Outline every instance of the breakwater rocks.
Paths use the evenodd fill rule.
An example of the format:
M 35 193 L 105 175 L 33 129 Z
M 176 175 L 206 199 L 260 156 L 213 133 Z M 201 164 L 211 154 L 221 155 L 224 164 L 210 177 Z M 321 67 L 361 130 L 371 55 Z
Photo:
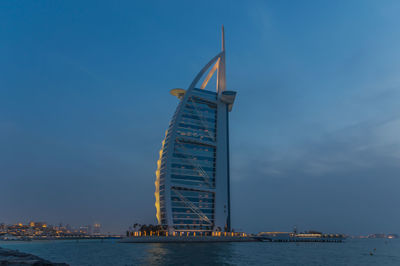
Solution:
M 54 263 L 43 259 L 37 256 L 30 254 L 17 251 L 19 250 L 15 250 L 5 249 L 0 247 L 0 264 L 1 266 L 10 265 L 14 266 L 19 265 L 24 265 L 45 266 L 51 266 L 55 265 L 60 266 L 68 266 L 68 264 L 62 263 Z

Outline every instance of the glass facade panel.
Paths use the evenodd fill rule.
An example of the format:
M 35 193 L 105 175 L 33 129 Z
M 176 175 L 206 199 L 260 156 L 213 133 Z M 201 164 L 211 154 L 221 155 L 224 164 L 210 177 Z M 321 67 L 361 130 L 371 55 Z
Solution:
M 217 93 L 205 90 L 193 89 L 192 93 L 185 102 L 181 101 L 173 117 L 166 135 L 160 161 L 160 200 L 165 202 L 165 178 L 168 174 L 170 189 L 171 213 L 175 229 L 188 229 L 187 226 L 192 230 L 209 230 L 213 227 L 214 219 L 215 196 L 214 192 L 206 191 L 201 189 L 214 189 L 215 185 L 216 167 L 215 169 L 216 157 L 216 141 Z M 166 215 L 165 204 L 161 203 L 161 213 L 162 221 L 166 222 Z M 176 128 L 176 133 L 174 139 L 172 133 L 174 128 Z M 170 149 L 174 150 L 169 153 Z M 167 167 L 169 170 L 167 174 Z

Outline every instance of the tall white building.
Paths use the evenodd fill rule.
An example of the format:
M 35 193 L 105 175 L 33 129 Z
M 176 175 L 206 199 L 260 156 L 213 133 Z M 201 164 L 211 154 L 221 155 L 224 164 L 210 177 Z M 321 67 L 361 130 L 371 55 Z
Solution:
M 236 95 L 234 91 L 226 90 L 224 29 L 222 27 L 222 51 L 209 61 L 197 75 L 187 90 L 181 89 L 174 89 L 170 92 L 180 100 L 166 133 L 165 138 L 162 143 L 159 160 L 157 161 L 155 202 L 158 223 L 171 231 L 231 231 L 230 214 L 229 141 L 229 132 L 228 115 L 232 108 Z M 209 81 L 216 71 L 217 77 L 216 93 L 205 89 Z M 201 86 L 197 87 L 201 80 Z

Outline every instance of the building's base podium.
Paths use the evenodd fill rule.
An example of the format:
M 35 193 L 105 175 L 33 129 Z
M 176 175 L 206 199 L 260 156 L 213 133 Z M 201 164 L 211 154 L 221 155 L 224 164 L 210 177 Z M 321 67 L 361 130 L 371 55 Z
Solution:
M 139 237 L 127 237 L 122 239 L 117 242 L 122 243 L 186 243 L 191 242 L 189 243 L 210 242 L 248 242 L 259 241 L 252 237 L 246 236 L 141 236 Z

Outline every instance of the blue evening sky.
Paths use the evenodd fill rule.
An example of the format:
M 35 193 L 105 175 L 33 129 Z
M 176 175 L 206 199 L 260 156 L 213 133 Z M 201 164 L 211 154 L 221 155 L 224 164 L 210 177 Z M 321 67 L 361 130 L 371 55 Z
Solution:
M 225 24 L 227 63 L 227 88 L 239 92 L 230 119 L 232 220 L 234 228 L 253 232 L 291 229 L 296 224 L 300 230 L 314 230 L 360 234 L 379 232 L 400 232 L 400 213 L 397 208 L 400 201 L 400 1 L 280 1 L 0 1 L 0 223 L 26 222 L 30 220 L 77 225 L 101 222 L 105 231 L 120 232 L 135 222 L 155 224 L 154 189 L 156 163 L 164 134 L 178 101 L 168 93 L 171 88 L 179 87 L 186 88 L 205 63 L 220 51 L 221 24 Z

